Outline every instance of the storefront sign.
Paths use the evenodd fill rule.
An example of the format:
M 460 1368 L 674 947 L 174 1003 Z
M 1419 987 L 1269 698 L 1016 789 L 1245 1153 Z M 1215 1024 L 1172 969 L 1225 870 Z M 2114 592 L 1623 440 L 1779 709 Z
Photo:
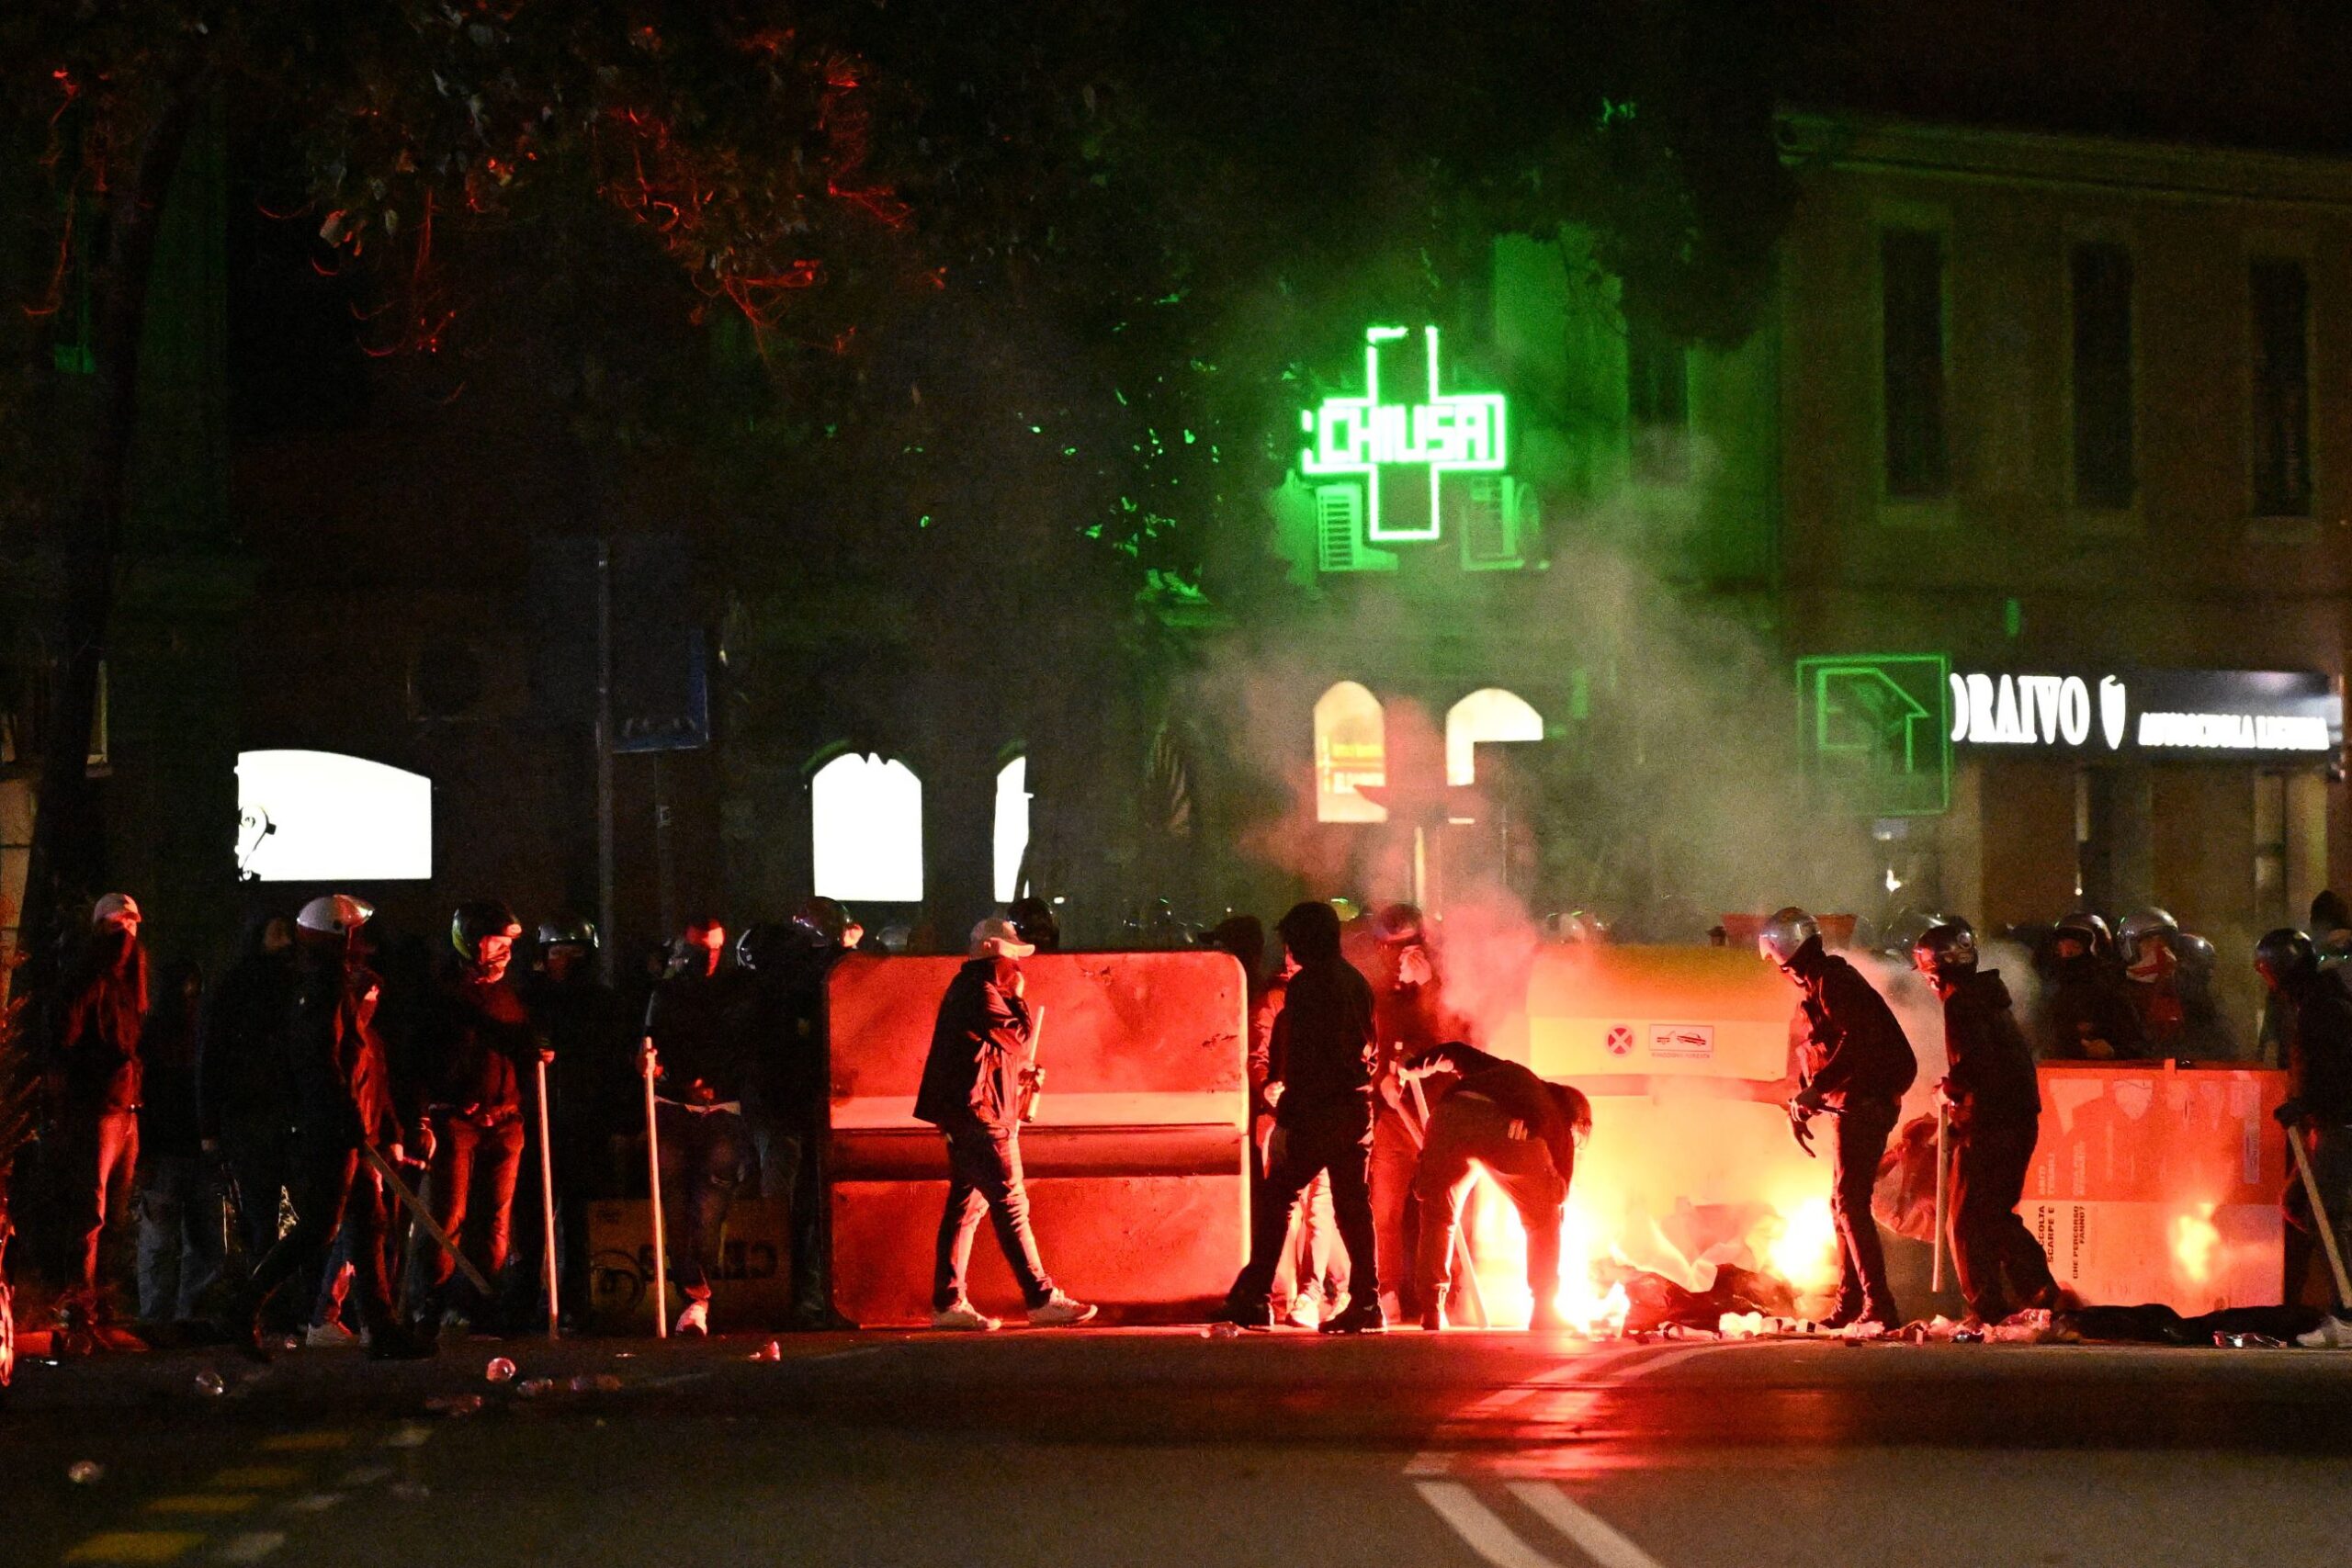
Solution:
M 1951 742 L 1974 747 L 2004 747 L 2099 755 L 2318 758 L 2337 750 L 2342 743 L 2342 702 L 2328 676 L 2314 672 L 2205 671 L 2127 671 L 2109 672 L 2025 672 L 1956 671 L 1949 675 Z
M 1365 393 L 1360 397 L 1336 397 L 1301 413 L 1301 425 L 1310 441 L 1301 453 L 1300 472 L 1310 477 L 1360 476 L 1365 489 L 1365 538 L 1374 543 L 1436 540 L 1442 530 L 1441 480 L 1448 473 L 1502 472 L 1508 466 L 1506 404 L 1501 393 L 1445 393 L 1441 390 L 1439 328 L 1425 326 L 1426 400 L 1415 403 L 1383 402 L 1380 371 L 1384 346 L 1409 336 L 1408 327 L 1374 325 L 1365 331 Z M 1430 496 L 1426 520 L 1394 528 L 1383 521 L 1383 469 L 1393 468 L 1426 468 Z

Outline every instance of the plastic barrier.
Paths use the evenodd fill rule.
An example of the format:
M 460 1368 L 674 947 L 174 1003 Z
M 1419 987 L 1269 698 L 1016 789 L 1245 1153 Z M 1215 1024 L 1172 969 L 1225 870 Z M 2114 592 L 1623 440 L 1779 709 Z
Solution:
M 1197 1315 L 1221 1297 L 1243 1261 L 1247 1245 L 1246 987 L 1240 964 L 1222 953 L 1172 952 L 1037 955 L 1023 962 L 1030 1001 L 1045 1010 L 1040 1058 L 1048 1074 L 1036 1117 L 1020 1141 L 1042 1258 L 1058 1286 L 1128 1322 Z M 833 1254 L 836 1304 L 862 1325 L 904 1325 L 928 1322 L 933 1249 L 946 1192 L 944 1149 L 937 1131 L 911 1113 L 939 1003 L 963 959 L 850 957 L 834 969 L 829 987 Z M 985 1222 L 974 1244 L 969 1292 L 983 1311 L 1017 1317 L 1022 1304 Z

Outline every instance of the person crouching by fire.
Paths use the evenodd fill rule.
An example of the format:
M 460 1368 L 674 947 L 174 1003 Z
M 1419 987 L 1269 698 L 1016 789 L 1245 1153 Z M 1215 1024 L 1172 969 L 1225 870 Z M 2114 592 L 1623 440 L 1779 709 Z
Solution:
M 1899 1022 L 1879 992 L 1845 959 L 1826 953 L 1815 920 L 1804 909 L 1790 906 L 1770 917 L 1758 935 L 1758 952 L 1800 989 L 1807 1035 L 1800 1064 L 1800 1090 L 1788 1104 L 1799 1138 L 1810 1149 L 1808 1124 L 1813 1114 L 1826 1111 L 1837 1119 L 1832 1211 L 1840 1242 L 1842 1272 L 1835 1311 L 1822 1325 L 1835 1329 L 1869 1323 L 1891 1329 L 1900 1323 L 1872 1212 L 1871 1196 L 1878 1168 L 1899 1115 L 1900 1100 L 1917 1077 L 1916 1055 Z
M 1577 1149 L 1591 1130 L 1589 1101 L 1574 1088 L 1548 1083 L 1528 1068 L 1457 1042 L 1448 1042 L 1404 1065 L 1403 1072 L 1417 1079 L 1445 1072 L 1458 1077 L 1431 1111 L 1415 1184 L 1421 1221 L 1415 1276 L 1424 1330 L 1444 1330 L 1460 1208 L 1481 1168 L 1513 1203 L 1527 1238 L 1527 1273 L 1533 1306 L 1530 1328 L 1540 1331 L 1568 1327 L 1556 1303 L 1560 1282 L 1562 1227 Z
M 1949 917 L 1933 925 L 1912 944 L 1913 964 L 1929 980 L 1943 1005 L 1949 1071 L 1938 1092 L 1951 1111 L 1957 1144 L 1950 1219 L 1951 1248 L 1969 1313 L 1983 1324 L 1998 1323 L 2015 1305 L 2053 1307 L 2060 1293 L 2042 1248 L 2017 1213 L 2036 1142 L 2041 1104 L 2034 1060 L 1999 972 L 1981 969 L 1975 933 L 1966 920 Z M 2015 1296 L 2004 1294 L 2004 1271 Z

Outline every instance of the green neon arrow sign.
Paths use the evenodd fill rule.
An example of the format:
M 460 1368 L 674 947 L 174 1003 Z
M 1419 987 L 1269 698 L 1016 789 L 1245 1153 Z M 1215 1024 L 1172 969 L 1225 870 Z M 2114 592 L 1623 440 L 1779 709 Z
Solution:
M 1812 657 L 1798 661 L 1800 715 L 1809 773 L 1835 779 L 1859 795 L 1859 804 L 1879 816 L 1934 815 L 1950 807 L 1949 660 L 1933 654 Z
M 1501 472 L 1508 465 L 1506 401 L 1500 393 L 1445 393 L 1441 390 L 1439 328 L 1424 327 L 1427 400 L 1409 404 L 1381 401 L 1380 361 L 1384 347 L 1412 335 L 1405 326 L 1374 325 L 1365 333 L 1365 391 L 1363 397 L 1336 397 L 1301 413 L 1301 428 L 1311 439 L 1301 454 L 1301 473 L 1314 477 L 1353 476 L 1365 481 L 1365 538 L 1375 543 L 1430 541 L 1441 536 L 1440 486 L 1445 473 Z M 1385 468 L 1427 468 L 1430 496 L 1429 521 L 1422 527 L 1389 528 L 1384 522 L 1381 500 Z

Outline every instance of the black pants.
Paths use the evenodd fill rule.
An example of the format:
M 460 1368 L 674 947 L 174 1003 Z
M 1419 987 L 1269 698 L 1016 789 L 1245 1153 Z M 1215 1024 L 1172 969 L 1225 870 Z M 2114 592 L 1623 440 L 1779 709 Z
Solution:
M 1514 1206 L 1527 1237 L 1527 1272 L 1532 1301 L 1538 1313 L 1554 1302 L 1558 1293 L 1565 1202 L 1568 1192 L 1567 1174 L 1556 1169 L 1550 1147 L 1538 1138 L 1510 1139 L 1510 1115 L 1494 1101 L 1457 1093 L 1442 1100 L 1432 1114 L 1416 1180 L 1420 1216 L 1416 1280 L 1423 1307 L 1444 1301 L 1452 1282 L 1453 1256 L 1461 1205 L 1481 1167 Z
M 1250 1258 L 1227 1293 L 1230 1305 L 1253 1310 L 1266 1301 L 1289 1234 L 1292 1214 L 1302 1195 L 1319 1172 L 1329 1171 L 1336 1225 L 1350 1258 L 1351 1278 L 1357 1290 L 1381 1278 L 1369 1188 L 1372 1133 L 1369 1116 L 1328 1124 L 1282 1128 L 1252 1222 Z
M 1900 1112 L 1899 1100 L 1849 1100 L 1837 1117 L 1832 1210 L 1840 1241 L 1841 1281 L 1838 1303 L 1841 1312 L 1856 1307 L 1893 1324 L 1898 1320 L 1871 1202 L 1878 1168 Z
M 1955 1161 L 1950 1231 L 1960 1287 L 1973 1314 L 1986 1322 L 1996 1322 L 2019 1305 L 2044 1305 L 2055 1298 L 2057 1288 L 2042 1249 L 2017 1213 L 2039 1131 L 2035 1120 L 1973 1123 L 1962 1131 Z M 2003 1279 L 2006 1270 L 2011 1293 L 2004 1294 Z
M 297 1156 L 294 1190 L 296 1224 L 264 1255 L 246 1286 L 241 1306 L 257 1314 L 278 1286 L 322 1261 L 339 1229 L 347 1226 L 363 1322 L 372 1334 L 382 1334 L 396 1321 L 387 1258 L 388 1196 L 379 1175 L 355 1149 L 308 1149 Z
M 943 1129 L 949 1158 L 949 1189 L 935 1247 L 933 1309 L 944 1312 L 965 1298 L 967 1273 L 973 1237 L 983 1213 L 991 1220 L 1000 1247 L 1030 1310 L 1047 1304 L 1055 1287 L 1043 1267 L 1028 1213 L 1028 1202 L 1019 1151 L 1017 1127 L 993 1127 L 976 1122 Z

